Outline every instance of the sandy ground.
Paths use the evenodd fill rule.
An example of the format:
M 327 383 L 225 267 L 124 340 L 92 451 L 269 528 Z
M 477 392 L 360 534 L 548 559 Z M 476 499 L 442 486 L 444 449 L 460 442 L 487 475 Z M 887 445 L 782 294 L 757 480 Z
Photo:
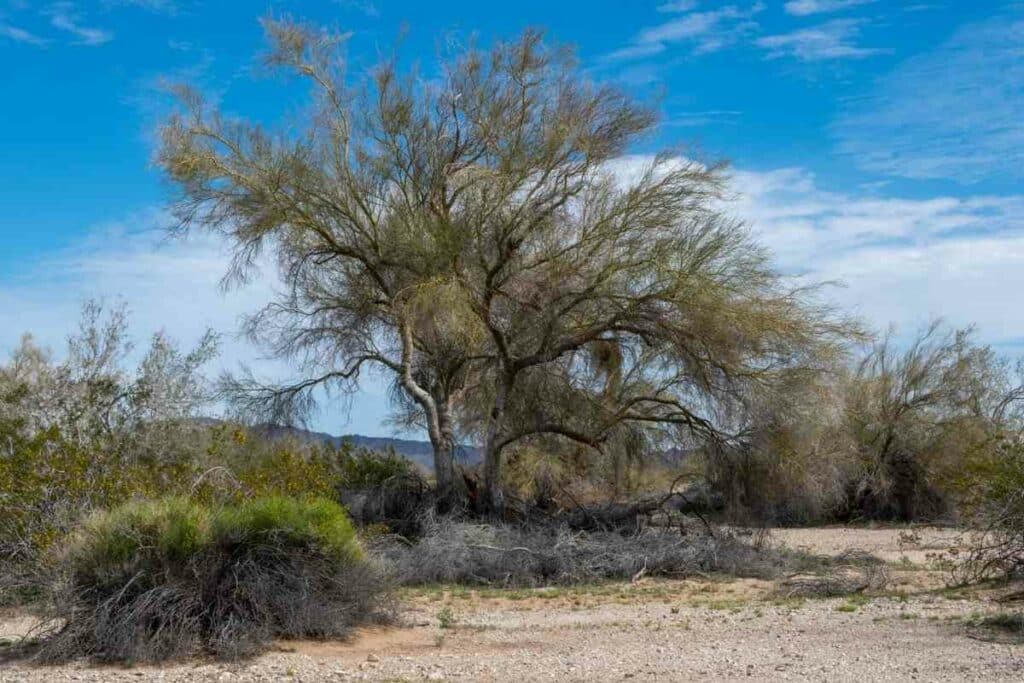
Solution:
M 846 550 L 858 550 L 867 552 L 889 562 L 911 562 L 919 565 L 926 564 L 939 554 L 948 553 L 949 549 L 959 547 L 968 541 L 957 529 L 922 527 L 885 528 L 851 527 L 821 527 L 817 528 L 776 529 L 770 533 L 776 543 L 798 550 L 834 556 Z
M 0 669 L 0 681 L 273 681 L 387 680 L 544 681 L 813 680 L 817 681 L 946 680 L 1024 680 L 1024 645 L 981 638 L 971 622 L 984 614 L 1001 610 L 992 592 L 947 590 L 936 561 L 957 541 L 957 533 L 933 528 L 915 530 L 829 528 L 775 531 L 776 542 L 832 556 L 850 548 L 870 551 L 890 562 L 890 583 L 882 593 L 859 599 L 840 598 L 805 600 L 780 598 L 771 583 L 752 580 L 641 581 L 637 584 L 529 591 L 420 590 L 406 593 L 402 626 L 383 630 L 366 630 L 347 643 L 281 643 L 279 649 L 250 662 L 232 665 L 200 662 L 157 668 L 98 668 L 83 664 L 56 668 L 9 664 Z M 0 623 L 0 634 L 18 634 L 30 623 L 12 614 Z

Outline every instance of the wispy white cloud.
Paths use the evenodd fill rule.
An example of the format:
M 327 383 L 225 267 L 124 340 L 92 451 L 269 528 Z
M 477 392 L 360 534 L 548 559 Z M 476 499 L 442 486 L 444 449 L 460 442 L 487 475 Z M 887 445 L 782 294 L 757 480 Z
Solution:
M 996 178 L 1019 180 L 1024 174 L 1024 33 L 1024 7 L 1017 5 L 1006 13 L 981 22 L 964 26 L 938 48 L 908 59 L 879 81 L 866 96 L 849 102 L 832 127 L 841 151 L 852 156 L 863 168 L 887 174 L 918 179 L 945 178 L 967 183 Z
M 228 256 L 211 240 L 168 241 L 159 226 L 167 224 L 168 217 L 158 210 L 148 210 L 87 230 L 83 238 L 0 281 L 0 301 L 17 325 L 4 325 L 0 337 L 0 347 L 10 347 L 22 332 L 32 332 L 47 344 L 59 346 L 81 300 L 88 298 L 125 298 L 140 333 L 147 334 L 166 326 L 179 338 L 185 340 L 197 338 L 208 326 L 229 334 L 234 331 L 237 317 L 269 289 L 259 285 L 224 295 L 219 289 L 219 281 L 225 271 Z
M 663 52 L 671 45 L 683 45 L 696 54 L 715 52 L 734 44 L 743 38 L 753 34 L 759 27 L 754 17 L 765 9 L 761 1 L 748 6 L 728 5 L 705 11 L 691 11 L 697 4 L 692 2 L 673 2 L 658 7 L 659 11 L 679 15 L 660 24 L 646 28 L 638 33 L 630 44 L 605 56 L 604 62 L 646 58 Z
M 769 58 L 791 57 L 807 62 L 828 60 L 865 58 L 889 51 L 885 49 L 863 47 L 856 44 L 863 21 L 851 19 L 837 19 L 815 26 L 796 30 L 788 33 L 764 36 L 757 39 L 756 44 L 766 50 Z
M 380 16 L 380 7 L 376 0 L 334 0 L 335 3 L 346 9 L 359 12 L 370 18 L 375 18 Z
M 629 45 L 614 51 L 604 56 L 603 61 L 607 62 L 635 60 L 654 56 L 664 52 L 666 48 L 664 44 L 660 42 L 653 42 L 651 43 L 640 43 Z
M 22 28 L 5 23 L 0 23 L 0 38 L 19 43 L 37 46 L 42 46 L 46 44 L 46 40 Z
M 734 110 L 708 110 L 704 111 L 695 111 L 675 113 L 671 117 L 664 121 L 662 125 L 666 127 L 695 127 L 702 126 L 714 123 L 735 123 L 742 114 L 742 112 Z
M 844 59 L 859 59 L 890 51 L 882 48 L 860 46 L 858 42 L 864 19 L 836 19 L 813 26 L 755 38 L 763 30 L 756 17 L 766 9 L 763 1 L 744 6 L 732 4 L 703 11 L 694 11 L 697 2 L 683 1 L 664 4 L 657 7 L 658 11 L 675 15 L 668 20 L 640 31 L 629 44 L 604 56 L 601 60 L 602 64 L 651 58 L 666 52 L 671 46 L 682 45 L 695 54 L 716 52 L 748 40 L 766 52 L 767 58 L 791 57 L 807 62 Z M 791 0 L 785 7 L 790 14 L 807 15 L 834 11 L 875 0 Z
M 673 13 L 690 11 L 696 8 L 698 4 L 697 0 L 675 0 L 675 1 L 663 3 L 656 8 L 658 12 L 667 13 Z
M 877 0 L 790 0 L 784 4 L 785 11 L 789 14 L 796 16 L 804 16 L 818 14 L 838 12 L 858 6 L 874 3 Z
M 901 330 L 911 332 L 931 317 L 940 316 L 957 325 L 977 324 L 984 341 L 1024 354 L 1024 314 L 1020 313 L 1019 292 L 1024 290 L 1024 194 L 911 198 L 888 191 L 886 186 L 839 191 L 825 188 L 812 173 L 802 168 L 783 168 L 765 171 L 735 170 L 731 175 L 732 198 L 723 206 L 727 212 L 746 221 L 755 238 L 771 250 L 779 270 L 803 282 L 837 282 L 838 286 L 823 289 L 824 299 L 862 318 L 869 326 L 880 331 L 893 323 Z M 651 161 L 651 157 L 640 155 L 620 158 L 608 169 L 622 179 L 636 178 Z
M 87 25 L 83 21 L 75 3 L 67 0 L 34 7 L 26 2 L 9 0 L 6 7 L 15 12 L 19 19 L 32 15 L 39 15 L 48 20 L 50 28 L 72 36 L 71 45 L 90 46 L 99 46 L 114 40 L 114 32 L 108 29 Z M 42 46 L 54 43 L 68 42 L 52 35 L 45 37 L 7 21 L 0 12 L 0 39 L 29 45 Z M 182 4 L 192 0 L 102 0 L 101 4 L 104 9 L 133 6 L 165 14 L 174 14 L 180 10 Z M 0 10 L 4 9 L 3 0 L 0 0 Z
M 820 187 L 815 177 L 803 169 L 783 169 L 766 172 L 735 172 L 733 185 L 740 195 L 731 208 L 749 222 L 757 237 L 771 248 L 785 271 L 803 274 L 816 281 L 839 280 L 844 285 L 827 293 L 830 298 L 880 329 L 893 322 L 903 329 L 913 329 L 931 315 L 942 315 L 956 324 L 977 323 L 983 336 L 992 343 L 1017 343 L 1024 339 L 1024 315 L 1019 315 L 1018 292 L 1024 290 L 1024 195 L 958 198 L 946 196 L 918 199 L 894 196 L 829 191 Z
M 75 12 L 72 3 L 63 2 L 52 5 L 49 9 L 50 22 L 53 27 L 71 34 L 77 38 L 74 44 L 86 46 L 98 46 L 113 40 L 114 36 L 112 32 L 107 30 L 83 25 Z
M 135 7 L 158 13 L 169 14 L 174 14 L 178 12 L 179 8 L 179 4 L 178 0 L 103 0 L 103 4 L 107 6 L 118 6 Z

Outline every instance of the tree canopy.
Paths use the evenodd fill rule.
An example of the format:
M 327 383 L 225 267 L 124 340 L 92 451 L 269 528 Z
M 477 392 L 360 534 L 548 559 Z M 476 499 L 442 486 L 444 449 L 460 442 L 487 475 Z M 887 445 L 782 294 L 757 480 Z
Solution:
M 273 253 L 287 290 L 250 318 L 246 330 L 280 356 L 297 360 L 303 377 L 287 385 L 266 385 L 247 375 L 228 383 L 242 407 L 278 418 L 295 418 L 312 408 L 316 387 L 351 390 L 368 363 L 392 372 L 405 415 L 426 427 L 435 448 L 435 472 L 442 491 L 454 487 L 453 451 L 459 433 L 476 436 L 483 444 L 486 504 L 500 509 L 502 452 L 527 439 L 555 435 L 601 451 L 655 433 L 706 439 L 730 438 L 730 410 L 753 384 L 767 388 L 783 370 L 819 371 L 855 327 L 814 302 L 813 288 L 794 285 L 773 268 L 768 255 L 722 207 L 727 181 L 723 166 L 705 164 L 668 151 L 644 159 L 626 155 L 655 131 L 655 111 L 617 88 L 587 80 L 568 49 L 548 43 L 536 30 L 484 50 L 470 45 L 442 58 L 436 78 L 401 71 L 393 58 L 361 78 L 349 77 L 341 38 L 287 21 L 267 20 L 268 63 L 309 81 L 313 104 L 301 133 L 267 131 L 257 124 L 225 118 L 187 88 L 181 91 L 184 109 L 164 125 L 159 163 L 182 191 L 174 209 L 182 227 L 215 230 L 235 249 L 233 276 L 244 277 L 261 252 Z

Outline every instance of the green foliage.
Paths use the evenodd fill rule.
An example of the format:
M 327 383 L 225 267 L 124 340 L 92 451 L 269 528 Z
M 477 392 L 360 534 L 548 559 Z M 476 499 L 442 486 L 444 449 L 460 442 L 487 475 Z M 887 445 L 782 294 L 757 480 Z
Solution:
M 275 542 L 297 547 L 314 546 L 340 561 L 351 561 L 363 557 L 354 529 L 343 509 L 335 502 L 323 499 L 304 501 L 283 497 L 269 497 L 246 501 L 235 506 L 219 509 L 212 519 L 212 540 L 223 547 L 249 546 L 266 542 L 267 537 L 274 536 Z
M 216 426 L 212 432 L 212 441 L 207 451 L 207 459 L 212 463 L 219 463 L 228 468 L 237 478 L 239 492 L 245 495 L 278 495 L 300 497 L 335 497 L 340 480 L 332 464 L 336 450 L 330 447 L 314 448 L 286 441 L 270 442 L 235 425 Z
M 392 478 L 414 474 L 413 465 L 408 459 L 396 453 L 393 449 L 383 452 L 352 448 L 349 443 L 345 443 L 340 450 L 333 453 L 320 455 L 321 463 L 325 457 L 333 456 L 334 465 L 338 478 L 338 484 L 345 489 L 354 490 L 369 489 L 379 487 Z
M 614 461 L 612 479 L 619 489 L 628 489 L 627 463 L 641 453 L 634 445 L 656 441 L 711 440 L 728 436 L 718 416 L 741 407 L 736 398 L 744 389 L 770 383 L 781 367 L 821 371 L 860 330 L 815 299 L 814 287 L 798 286 L 779 273 L 745 227 L 722 212 L 727 183 L 721 165 L 681 157 L 672 150 L 622 164 L 622 154 L 655 132 L 656 111 L 621 89 L 587 79 L 568 48 L 550 43 L 536 30 L 482 50 L 471 45 L 441 57 L 439 77 L 431 82 L 400 72 L 397 60 L 358 76 L 345 68 L 343 41 L 320 29 L 286 20 L 267 20 L 271 66 L 310 81 L 312 105 L 301 136 L 278 134 L 245 119 L 224 117 L 194 91 L 182 88 L 181 107 L 163 125 L 157 163 L 181 192 L 172 210 L 183 228 L 216 233 L 236 255 L 231 275 L 245 275 L 262 249 L 271 244 L 287 290 L 249 319 L 247 332 L 279 357 L 300 361 L 305 377 L 276 387 L 247 374 L 226 380 L 223 387 L 237 409 L 267 422 L 308 415 L 322 389 L 350 390 L 369 364 L 393 375 L 401 423 L 427 426 L 436 449 L 436 479 L 445 496 L 456 485 L 451 448 L 456 434 L 474 435 L 485 447 L 482 505 L 501 508 L 504 449 L 551 438 L 572 441 Z
M 362 553 L 355 531 L 343 509 L 335 502 L 321 499 L 301 500 L 283 497 L 259 497 L 234 505 L 210 507 L 186 498 L 173 497 L 147 501 L 135 501 L 108 511 L 99 511 L 87 517 L 72 535 L 61 561 L 78 573 L 91 573 L 95 576 L 121 572 L 126 563 L 181 567 L 205 549 L 212 547 L 227 549 L 251 548 L 270 543 L 281 546 L 300 548 L 318 548 L 327 555 L 343 562 L 361 559 Z
M 974 532 L 972 541 L 955 570 L 958 580 L 967 581 L 1018 576 L 1024 572 L 1024 444 L 1019 433 L 1003 437 L 986 457 L 975 461 L 960 480 L 968 520 Z
M 957 482 L 961 490 L 966 509 L 975 515 L 984 515 L 988 511 L 1005 507 L 1011 504 L 1024 493 L 1024 446 L 1015 438 L 1002 438 L 994 441 L 993 446 L 968 464 Z
M 903 349 L 897 349 L 888 335 L 872 346 L 854 368 L 838 370 L 826 383 L 798 375 L 783 391 L 764 391 L 750 398 L 748 435 L 741 448 L 710 456 L 709 476 L 733 507 L 752 517 L 778 523 L 803 523 L 858 518 L 950 521 L 980 505 L 976 499 L 993 500 L 1009 496 L 1022 482 L 1009 447 L 1022 422 L 1018 406 L 1024 390 L 1013 382 L 1012 367 L 988 347 L 974 341 L 972 329 L 952 330 L 936 321 L 922 331 Z
M 184 498 L 170 498 L 152 501 L 138 501 L 89 515 L 73 534 L 61 561 L 74 572 L 78 581 L 89 575 L 96 583 L 103 583 L 103 577 L 120 576 L 126 565 L 145 566 L 152 571 L 184 566 L 210 538 L 210 513 L 206 508 Z
M 45 552 L 83 511 L 114 506 L 135 497 L 153 496 L 164 492 L 185 490 L 198 471 L 194 464 L 157 462 L 140 459 L 128 461 L 99 448 L 69 441 L 52 429 L 29 438 L 6 435 L 11 448 L 10 454 L 0 460 L 0 561 L 33 560 Z
M 952 517 L 956 510 L 955 481 L 964 470 L 993 451 L 1003 430 L 1014 420 L 1005 410 L 1018 390 L 1011 387 L 1010 366 L 989 347 L 975 342 L 973 328 L 951 329 L 935 320 L 901 350 L 895 348 L 889 334 L 876 343 L 858 365 L 844 395 L 842 428 L 848 434 L 861 467 L 861 476 L 850 491 L 852 506 L 870 516 L 897 517 L 906 520 Z
M 0 601 L 22 598 L 4 593 L 33 591 L 52 566 L 54 544 L 84 515 L 97 510 L 109 510 L 129 502 L 164 497 L 187 497 L 210 505 L 239 504 L 258 498 L 336 499 L 341 485 L 365 487 L 411 469 L 411 463 L 395 454 L 377 454 L 349 448 L 316 447 L 285 441 L 270 441 L 235 425 L 183 426 L 166 434 L 175 441 L 175 458 L 162 458 L 141 447 L 131 458 L 117 451 L 106 438 L 84 443 L 66 438 L 54 427 L 31 436 L 24 435 L 14 424 L 0 424 L 0 442 L 5 446 L 0 462 Z M 296 510 L 285 506 L 276 511 L 285 515 Z M 120 514 L 130 515 L 133 509 L 129 504 Z M 312 521 L 299 519 L 296 524 Z
M 444 607 L 436 614 L 440 629 L 449 629 L 454 628 L 457 620 L 454 613 L 450 607 Z
M 339 480 L 327 464 L 299 450 L 287 447 L 280 447 L 269 450 L 250 463 L 239 463 L 236 467 L 238 479 L 245 490 L 262 495 L 276 494 L 292 496 L 331 496 L 335 495 Z

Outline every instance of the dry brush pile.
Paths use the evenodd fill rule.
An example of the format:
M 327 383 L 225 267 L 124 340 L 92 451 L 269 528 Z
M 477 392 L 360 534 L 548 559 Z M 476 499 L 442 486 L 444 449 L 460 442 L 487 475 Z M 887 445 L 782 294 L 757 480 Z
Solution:
M 727 533 L 710 534 L 703 530 L 682 535 L 677 529 L 649 528 L 639 532 L 601 531 L 579 531 L 561 523 L 520 525 L 487 524 L 432 516 L 423 522 L 423 535 L 413 540 L 392 536 L 378 537 L 369 547 L 387 561 L 396 582 L 403 585 L 460 584 L 511 587 L 532 587 L 548 585 L 578 585 L 611 580 L 631 580 L 641 576 L 684 577 L 718 574 L 746 577 L 774 578 L 791 566 L 793 560 L 788 554 L 766 547 L 758 547 Z

